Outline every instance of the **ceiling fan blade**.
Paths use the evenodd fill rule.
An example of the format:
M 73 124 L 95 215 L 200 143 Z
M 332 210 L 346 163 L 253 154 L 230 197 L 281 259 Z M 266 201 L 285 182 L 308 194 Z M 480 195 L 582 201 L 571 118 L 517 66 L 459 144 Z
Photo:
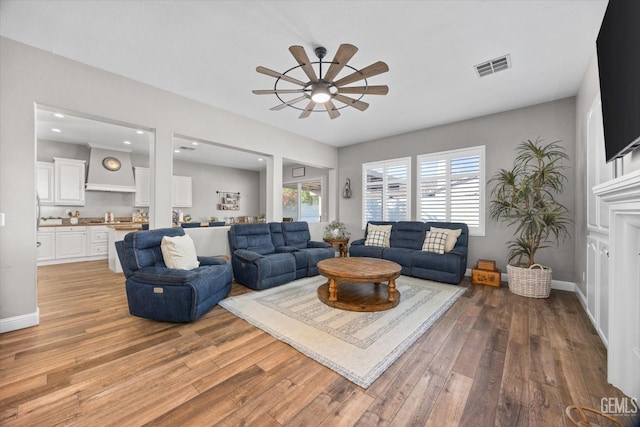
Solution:
M 307 99 L 307 98 L 306 94 L 302 96 L 294 99 L 283 103 L 269 109 L 275 111 L 280 110 L 290 105 L 292 105 L 305 99 Z
M 369 106 L 369 104 L 365 102 L 348 97 L 338 94 L 334 95 L 334 97 L 337 101 L 338 101 L 362 111 L 366 110 Z
M 310 116 L 311 112 L 315 107 L 317 105 L 312 99 L 300 115 L 299 118 L 300 119 L 306 118 Z
M 256 69 L 257 72 L 270 76 L 282 79 L 283 80 L 302 86 L 306 86 L 306 83 L 278 72 L 271 70 L 261 66 L 258 66 Z
M 306 91 L 303 89 L 278 89 L 276 90 L 253 90 L 252 92 L 255 94 L 261 95 L 266 94 L 277 94 L 298 93 L 303 93 Z
M 389 71 L 388 65 L 381 61 L 379 61 L 359 71 L 357 71 L 333 83 L 338 87 L 357 81 L 377 75 L 381 74 L 385 72 Z
M 305 73 L 309 78 L 311 82 L 317 82 L 318 78 L 304 49 L 302 46 L 296 46 L 298 45 L 289 47 L 290 51 Z
M 331 82 L 343 68 L 358 50 L 358 48 L 350 44 L 341 44 L 338 49 L 333 59 L 331 64 L 324 77 L 324 80 Z
M 326 102 L 325 101 L 324 105 L 329 115 L 332 120 L 339 117 L 340 113 L 333 103 L 330 100 Z
M 386 95 L 389 89 L 387 85 L 381 85 L 379 86 L 363 86 L 345 87 L 339 88 L 339 93 L 344 94 L 357 94 L 380 95 Z

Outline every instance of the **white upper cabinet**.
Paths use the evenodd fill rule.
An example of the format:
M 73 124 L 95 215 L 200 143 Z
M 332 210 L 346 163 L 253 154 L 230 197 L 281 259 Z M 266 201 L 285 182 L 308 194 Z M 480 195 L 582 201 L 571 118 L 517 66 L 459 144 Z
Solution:
M 134 207 L 149 207 L 150 203 L 150 172 L 149 168 L 139 167 L 135 167 L 134 170 L 135 181 L 136 191 L 134 199 Z
M 184 176 L 175 176 L 175 174 L 172 178 L 172 207 L 192 207 L 192 177 Z
M 55 182 L 55 204 L 59 205 L 78 206 L 84 206 L 85 202 L 85 161 L 81 160 L 58 158 L 54 158 Z
M 41 205 L 51 205 L 55 203 L 54 186 L 55 178 L 54 167 L 54 163 L 50 162 L 37 162 L 36 172 L 36 178 L 37 192 Z

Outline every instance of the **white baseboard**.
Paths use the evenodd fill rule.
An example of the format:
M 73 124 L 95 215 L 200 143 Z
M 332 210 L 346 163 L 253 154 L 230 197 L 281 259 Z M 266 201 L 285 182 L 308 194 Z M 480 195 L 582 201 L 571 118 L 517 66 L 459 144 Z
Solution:
M 553 289 L 567 291 L 571 292 L 575 292 L 575 291 L 577 287 L 575 283 L 576 282 L 561 281 L 553 280 L 552 278 L 551 287 Z
M 578 288 L 574 282 L 562 281 L 556 280 L 552 280 L 551 285 L 551 289 L 562 290 L 564 291 L 575 292 Z M 501 273 L 501 281 L 508 282 L 508 273 Z M 465 276 L 471 276 L 471 269 L 466 269 Z
M 37 308 L 36 312 L 12 317 L 3 319 L 0 319 L 0 333 L 8 332 L 39 325 L 39 308 Z

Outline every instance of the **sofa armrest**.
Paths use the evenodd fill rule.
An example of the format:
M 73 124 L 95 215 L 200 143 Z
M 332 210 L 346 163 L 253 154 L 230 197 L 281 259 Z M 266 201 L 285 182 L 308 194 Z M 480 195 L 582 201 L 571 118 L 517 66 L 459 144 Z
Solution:
M 352 246 L 355 245 L 357 246 L 364 245 L 365 240 L 364 238 L 362 239 L 354 240 L 351 244 Z
M 299 251 L 300 250 L 296 247 L 292 246 L 280 246 L 276 248 L 276 253 L 290 253 Z
M 245 262 L 252 263 L 256 262 L 259 258 L 264 258 L 264 256 L 256 252 L 251 251 L 243 249 L 239 249 L 239 250 L 234 251 L 233 256 L 240 260 Z
M 223 258 L 211 256 L 198 256 L 198 262 L 199 260 L 201 266 L 208 265 L 223 265 L 227 263 L 227 262 L 228 261 Z
M 314 241 L 308 241 L 307 244 L 307 248 L 332 248 L 332 245 L 326 242 Z
M 468 252 L 468 248 L 465 246 L 456 246 L 449 252 L 447 253 L 454 254 L 461 256 L 466 256 Z
M 146 267 L 134 272 L 130 278 L 142 283 L 146 283 L 152 285 L 170 285 L 172 284 L 177 285 L 185 283 L 198 274 L 195 270 L 185 270 L 171 269 L 164 267 Z

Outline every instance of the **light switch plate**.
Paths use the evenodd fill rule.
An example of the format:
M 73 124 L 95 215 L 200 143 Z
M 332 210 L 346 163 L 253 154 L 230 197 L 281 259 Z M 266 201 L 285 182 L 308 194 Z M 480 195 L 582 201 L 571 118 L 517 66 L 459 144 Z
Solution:
M 0 227 L 6 226 L 5 225 L 5 215 L 4 213 L 0 213 Z

